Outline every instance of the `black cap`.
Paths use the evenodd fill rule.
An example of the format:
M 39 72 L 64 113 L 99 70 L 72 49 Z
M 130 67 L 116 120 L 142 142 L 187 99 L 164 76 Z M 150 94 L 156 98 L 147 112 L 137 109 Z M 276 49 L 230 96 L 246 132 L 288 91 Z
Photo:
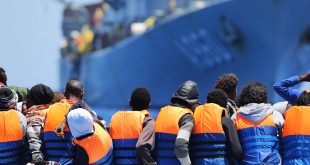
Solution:
M 28 94 L 28 98 L 32 100 L 34 104 L 34 105 L 38 105 L 47 104 L 51 103 L 51 102 L 54 97 L 54 93 L 51 88 L 43 84 L 40 84 L 33 86 L 30 90 Z

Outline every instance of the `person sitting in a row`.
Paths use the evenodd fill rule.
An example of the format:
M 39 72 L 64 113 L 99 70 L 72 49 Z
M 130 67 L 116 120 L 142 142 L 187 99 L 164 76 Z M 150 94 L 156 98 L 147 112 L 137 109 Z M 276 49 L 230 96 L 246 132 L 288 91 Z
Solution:
M 115 164 L 147 164 L 151 165 L 156 163 L 152 157 L 151 153 L 155 146 L 155 122 L 151 117 L 149 112 L 147 111 L 150 105 L 151 98 L 150 94 L 148 90 L 144 88 L 137 88 L 131 93 L 130 105 L 132 109 L 131 111 L 119 111 L 112 116 L 110 123 L 109 131 L 112 138 L 113 139 L 114 161 Z
M 75 149 L 72 155 L 72 160 L 71 164 L 78 165 L 98 165 L 96 164 L 108 165 L 112 164 L 113 158 L 113 147 L 112 140 L 109 134 L 105 129 L 105 128 L 100 125 L 100 123 L 95 122 L 93 117 L 90 112 L 82 108 L 78 108 L 70 111 L 67 115 L 66 120 L 71 133 L 73 137 L 73 144 L 75 145 Z
M 241 107 L 238 110 L 232 117 L 232 120 L 235 122 L 238 133 L 239 139 L 243 150 L 242 157 L 239 161 L 242 164 L 279 164 L 281 161 L 279 146 L 279 137 L 281 137 L 282 128 L 284 120 L 281 114 L 273 109 L 271 104 L 268 103 L 268 97 L 267 88 L 262 84 L 258 82 L 254 81 L 249 83 L 244 87 L 239 96 L 239 103 Z
M 0 129 L 0 164 L 25 164 L 30 161 L 30 157 L 27 140 L 26 126 L 26 117 L 20 112 L 16 111 L 16 106 L 18 99 L 17 94 L 12 90 L 6 87 L 0 87 Z
M 171 99 L 171 105 L 166 106 L 161 109 L 155 122 L 147 111 L 149 107 L 151 98 L 149 92 L 144 88 L 138 88 L 133 91 L 130 102 L 133 111 L 119 111 L 111 118 L 110 136 L 98 119 L 96 113 L 89 108 L 85 102 L 81 101 L 83 94 L 83 87 L 79 81 L 69 81 L 66 88 L 65 95 L 68 100 L 62 100 L 57 103 L 51 104 L 55 94 L 50 88 L 42 84 L 34 86 L 29 92 L 26 102 L 28 109 L 25 113 L 28 121 L 27 131 L 17 140 L 22 141 L 22 136 L 28 135 L 33 164 L 41 164 L 61 162 L 63 164 L 108 164 L 112 163 L 119 164 L 198 164 L 226 164 L 238 162 L 242 164 L 293 164 L 309 164 L 310 152 L 307 148 L 310 132 L 310 124 L 307 120 L 310 102 L 310 92 L 306 90 L 301 93 L 291 107 L 284 113 L 285 121 L 280 113 L 274 110 L 268 102 L 267 88 L 259 82 L 251 82 L 244 87 L 240 94 L 238 102 L 240 107 L 232 117 L 233 122 L 227 117 L 232 108 L 227 106 L 228 100 L 227 92 L 216 88 L 207 95 L 207 103 L 199 106 L 197 84 L 192 81 L 185 82 L 175 93 Z M 0 87 L 0 102 L 5 116 L 1 127 L 7 126 L 7 122 L 13 122 L 18 126 L 17 121 L 21 121 L 21 126 L 16 129 L 23 128 L 23 120 L 17 112 L 18 120 L 6 120 L 6 113 L 13 114 L 16 104 L 14 100 L 16 93 L 5 87 Z M 25 164 L 19 160 L 24 155 L 14 154 L 17 158 L 0 157 L 4 161 L 16 161 L 20 164 Z M 0 135 L 0 139 L 7 139 L 7 131 Z M 0 151 L 5 152 L 12 151 L 1 146 Z M 11 143 L 13 139 L 9 139 L 3 143 Z M 59 147 L 58 141 L 65 145 Z M 280 144 L 284 152 L 279 151 Z M 307 73 L 302 79 L 307 80 Z M 220 84 L 225 84 L 222 79 Z M 152 158 L 153 148 L 155 152 Z M 44 137 L 39 136 L 42 132 Z M 237 86 L 233 85 L 232 89 Z

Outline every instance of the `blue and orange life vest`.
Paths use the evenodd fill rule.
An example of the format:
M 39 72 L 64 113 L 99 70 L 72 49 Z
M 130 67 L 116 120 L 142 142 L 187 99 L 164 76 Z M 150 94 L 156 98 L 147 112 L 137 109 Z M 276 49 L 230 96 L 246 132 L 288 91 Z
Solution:
M 145 117 L 151 115 L 145 110 L 141 111 L 119 111 L 115 114 L 112 116 L 109 129 L 110 134 L 113 140 L 114 152 L 114 164 L 139 164 L 136 153 L 136 144 L 142 131 L 143 127 L 143 122 Z
M 227 149 L 225 144 L 226 142 L 226 137 L 222 125 L 221 119 L 223 115 L 227 116 L 227 111 L 222 107 L 216 104 L 210 103 L 211 104 L 207 104 L 201 105 L 196 108 L 194 113 L 194 117 L 195 123 L 192 135 L 191 136 L 190 148 L 190 152 L 192 160 L 192 164 L 196 165 L 207 164 L 215 164 L 219 165 L 224 164 L 229 164 L 227 157 Z
M 47 158 L 48 159 L 46 160 L 59 162 L 62 157 L 72 155 L 70 152 L 69 147 L 73 145 L 72 144 L 71 142 L 73 138 L 66 123 L 65 122 L 65 117 L 69 111 L 70 107 L 75 103 L 74 101 L 66 100 L 62 100 L 61 102 L 51 105 L 47 110 L 45 122 L 44 127 L 44 141 L 43 141 L 45 148 Z M 63 124 L 65 124 L 62 137 L 56 134 L 56 129 Z
M 236 128 L 237 126 L 239 140 L 242 148 L 242 158 L 240 161 L 241 164 L 280 164 L 279 143 L 277 136 L 277 128 L 274 122 L 273 115 L 272 113 L 264 119 L 260 123 L 255 123 L 245 118 L 241 115 L 237 113 L 236 120 Z
M 285 120 L 283 129 L 282 142 L 282 146 L 283 154 L 282 152 L 283 162 L 282 160 L 283 165 L 294 164 L 310 164 L 310 122 L 309 118 L 310 114 L 310 106 L 294 106 L 285 112 L 284 116 Z
M 7 111 L 0 111 L 0 160 L 0 164 L 2 164 L 19 165 L 21 160 L 21 155 L 23 155 L 23 148 L 22 150 L 23 142 L 23 132 L 20 123 L 20 119 L 18 115 L 18 112 L 14 110 L 9 110 Z
M 156 159 L 158 164 L 161 165 L 179 165 L 180 163 L 178 159 L 176 157 L 174 150 L 176 138 L 180 128 L 179 127 L 179 122 L 184 115 L 187 114 L 193 114 L 193 112 L 189 109 L 173 106 L 164 106 L 160 111 L 157 117 L 155 125 L 156 140 L 155 153 Z
M 80 140 L 74 139 L 74 144 L 75 144 L 83 148 L 86 152 L 88 156 L 89 160 L 88 160 L 89 165 L 108 165 L 112 164 L 113 156 L 113 149 L 112 140 L 110 136 L 107 131 L 104 130 L 98 123 L 94 122 L 94 128 L 95 130 L 93 135 L 87 137 Z

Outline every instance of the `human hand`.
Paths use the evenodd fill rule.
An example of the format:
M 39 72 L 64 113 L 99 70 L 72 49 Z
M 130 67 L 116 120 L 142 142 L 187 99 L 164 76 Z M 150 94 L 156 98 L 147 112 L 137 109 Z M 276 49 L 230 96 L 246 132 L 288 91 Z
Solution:
M 299 77 L 299 81 L 302 82 L 307 81 L 305 82 L 310 82 L 310 72 L 306 73 L 303 75 Z

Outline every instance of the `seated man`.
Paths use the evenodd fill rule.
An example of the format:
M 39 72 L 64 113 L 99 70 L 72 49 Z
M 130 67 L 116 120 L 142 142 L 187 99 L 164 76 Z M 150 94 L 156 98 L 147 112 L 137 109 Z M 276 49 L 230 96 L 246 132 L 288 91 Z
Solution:
M 132 111 L 119 111 L 113 115 L 110 124 L 110 134 L 113 140 L 115 164 L 146 164 L 151 165 L 156 163 L 152 157 L 151 153 L 155 146 L 155 124 L 154 120 L 150 117 L 150 113 L 146 110 L 149 108 L 151 98 L 149 92 L 144 88 L 136 88 L 132 93 L 131 97 L 130 104 Z
M 191 161 L 189 155 L 189 147 L 188 149 L 189 140 L 194 124 L 193 113 L 193 109 L 197 106 L 198 100 L 198 88 L 196 83 L 192 81 L 187 81 L 181 85 L 170 100 L 173 105 L 168 105 L 162 108 L 157 116 L 155 130 L 156 136 L 156 140 L 155 155 L 157 158 L 157 164 L 178 165 L 180 164 L 185 165 L 190 165 Z
M 288 109 L 284 114 L 285 122 L 283 129 L 282 143 L 281 143 L 283 151 L 282 156 L 283 160 L 282 163 L 283 165 L 300 164 L 310 164 L 310 150 L 309 146 L 310 136 L 310 124 L 309 120 L 310 112 L 310 91 L 305 91 L 296 99 L 296 105 Z
M 194 116 L 195 123 L 191 139 L 190 145 L 192 162 L 194 165 L 209 164 L 233 164 L 234 160 L 238 160 L 241 156 L 242 150 L 239 141 L 237 131 L 234 124 L 231 119 L 227 117 L 227 112 L 225 108 L 227 106 L 228 98 L 227 94 L 223 90 L 219 89 L 215 89 L 208 93 L 207 99 L 207 103 L 199 106 L 195 109 Z
M 24 115 L 14 109 L 16 106 L 18 99 L 18 97 L 16 93 L 8 88 L 4 87 L 0 87 L 0 129 L 0 164 L 12 164 L 21 165 L 27 163 L 30 159 L 30 155 L 28 151 L 28 147 L 26 139 L 26 119 Z
M 228 112 L 228 117 L 230 117 L 237 111 L 238 107 L 237 107 L 235 102 L 237 93 L 237 86 L 239 81 L 237 76 L 235 74 L 229 73 L 231 74 L 224 74 L 218 77 L 218 78 L 215 85 L 215 89 L 221 89 L 229 96 L 226 109 Z
M 69 148 L 73 145 L 71 145 L 72 136 L 70 132 L 66 123 L 65 117 L 72 107 L 76 109 L 77 108 L 84 108 L 94 113 L 91 114 L 95 114 L 82 99 L 84 95 L 84 90 L 83 86 L 81 82 L 77 80 L 70 80 L 66 85 L 64 96 L 65 94 L 65 99 L 60 100 L 60 102 L 55 103 L 48 108 L 46 115 L 43 129 L 44 131 L 43 135 L 44 135 L 43 141 L 46 154 L 46 160 L 59 162 L 63 156 L 70 160 L 70 155 L 72 155 Z
M 233 122 L 234 121 L 238 131 L 239 138 L 242 148 L 242 157 L 240 161 L 241 164 L 278 164 L 282 161 L 279 153 L 279 141 L 278 137 L 281 136 L 282 127 L 284 122 L 282 115 L 278 112 L 273 109 L 271 104 L 268 103 L 268 99 L 267 88 L 262 84 L 258 82 L 254 81 L 244 86 L 240 94 L 239 99 L 239 103 L 241 107 L 238 110 L 232 117 Z
M 67 116 L 67 122 L 73 137 L 74 137 L 73 142 L 75 145 L 75 150 L 73 156 L 73 160 L 72 164 L 77 165 L 95 165 L 99 164 L 106 165 L 112 164 L 113 156 L 113 149 L 112 140 L 110 136 L 106 130 L 98 124 L 99 123 L 94 122 L 92 115 L 85 109 L 80 108 L 70 111 Z
M 24 112 L 27 119 L 27 132 L 29 147 L 29 149 L 32 155 L 32 162 L 37 165 L 38 164 L 46 164 L 46 160 L 44 155 L 45 151 L 43 147 L 42 146 L 43 139 L 42 132 L 45 119 L 46 112 L 49 107 L 51 104 L 52 99 L 54 98 L 54 94 L 52 90 L 47 86 L 42 84 L 38 84 L 31 88 L 27 96 L 26 103 L 26 105 L 28 109 Z

